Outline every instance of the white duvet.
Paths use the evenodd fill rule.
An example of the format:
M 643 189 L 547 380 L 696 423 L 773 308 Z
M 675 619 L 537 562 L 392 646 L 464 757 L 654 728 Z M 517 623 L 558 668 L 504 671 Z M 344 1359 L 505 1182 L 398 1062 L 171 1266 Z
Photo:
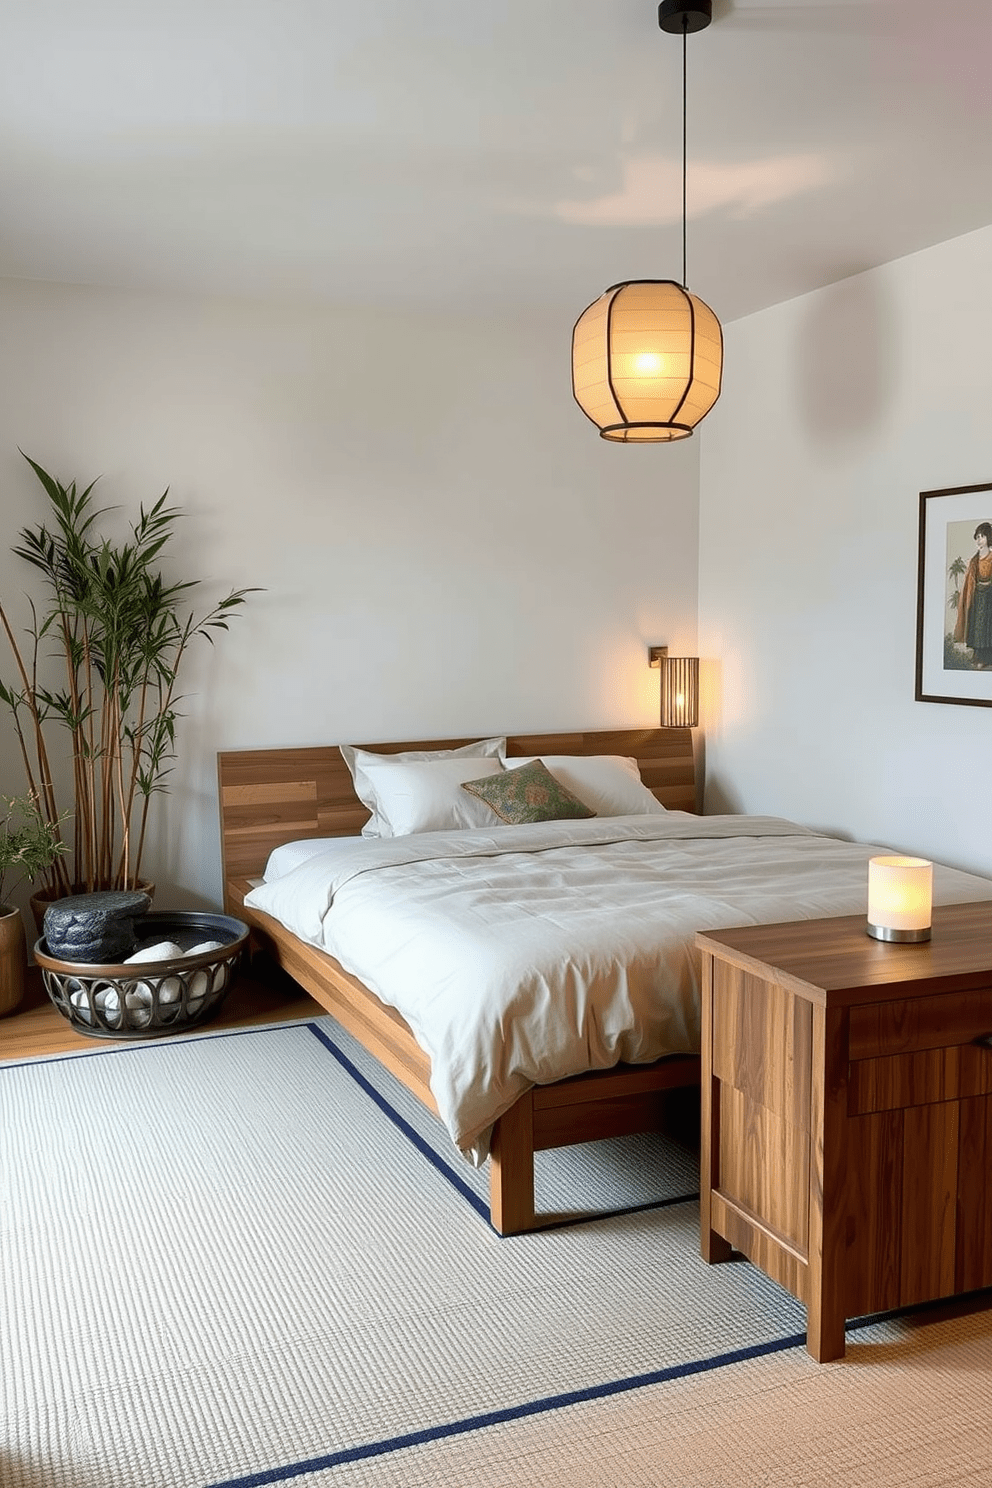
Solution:
M 865 912 L 867 903 L 867 859 L 883 849 L 826 837 L 779 818 L 667 814 L 430 833 L 391 839 L 338 839 L 298 845 L 296 866 L 252 889 L 245 903 L 274 917 L 301 938 L 326 950 L 385 1002 L 399 1010 L 431 1062 L 431 1089 L 456 1146 L 475 1163 L 485 1160 L 493 1122 L 530 1086 L 621 1062 L 637 1063 L 699 1048 L 699 955 L 692 945 L 694 930 Z M 934 903 L 992 899 L 992 881 L 935 865 Z

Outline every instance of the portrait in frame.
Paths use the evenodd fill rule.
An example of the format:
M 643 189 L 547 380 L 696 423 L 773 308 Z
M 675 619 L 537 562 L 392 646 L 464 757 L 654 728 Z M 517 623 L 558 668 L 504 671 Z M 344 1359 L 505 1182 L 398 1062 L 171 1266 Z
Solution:
M 992 707 L 992 483 L 920 492 L 916 675 L 915 697 L 918 701 Z

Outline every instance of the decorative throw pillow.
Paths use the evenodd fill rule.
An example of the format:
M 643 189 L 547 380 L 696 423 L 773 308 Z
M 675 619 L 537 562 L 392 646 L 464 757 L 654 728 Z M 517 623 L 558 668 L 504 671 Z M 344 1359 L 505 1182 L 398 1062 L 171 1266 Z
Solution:
M 530 763 L 533 758 L 540 758 L 556 779 L 599 817 L 652 814 L 665 814 L 666 809 L 642 782 L 636 759 L 622 756 L 554 756 L 504 758 L 505 765 L 510 769 Z
M 568 819 L 585 819 L 596 815 L 557 780 L 538 758 L 521 768 L 509 769 L 500 774 L 462 783 L 461 788 L 480 798 L 506 823 L 513 824 Z

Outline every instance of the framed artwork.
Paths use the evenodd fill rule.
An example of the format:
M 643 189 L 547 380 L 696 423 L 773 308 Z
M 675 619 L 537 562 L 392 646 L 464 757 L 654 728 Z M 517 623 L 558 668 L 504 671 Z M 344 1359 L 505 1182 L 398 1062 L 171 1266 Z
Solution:
M 992 483 L 920 493 L 916 677 L 915 697 L 919 701 L 992 707 Z

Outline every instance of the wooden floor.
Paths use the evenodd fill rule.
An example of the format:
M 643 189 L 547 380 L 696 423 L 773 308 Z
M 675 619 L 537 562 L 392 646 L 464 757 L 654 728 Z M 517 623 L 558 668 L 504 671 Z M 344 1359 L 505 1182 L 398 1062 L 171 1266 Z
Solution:
M 29 972 L 26 994 L 18 1009 L 0 1020 L 0 1059 L 12 1059 L 45 1056 L 83 1049 L 107 1048 L 122 1042 L 79 1034 L 56 1009 L 45 992 L 37 968 Z M 290 981 L 263 983 L 246 975 L 238 975 L 215 1017 L 200 1026 L 205 1030 L 323 1016 L 324 1010 Z

